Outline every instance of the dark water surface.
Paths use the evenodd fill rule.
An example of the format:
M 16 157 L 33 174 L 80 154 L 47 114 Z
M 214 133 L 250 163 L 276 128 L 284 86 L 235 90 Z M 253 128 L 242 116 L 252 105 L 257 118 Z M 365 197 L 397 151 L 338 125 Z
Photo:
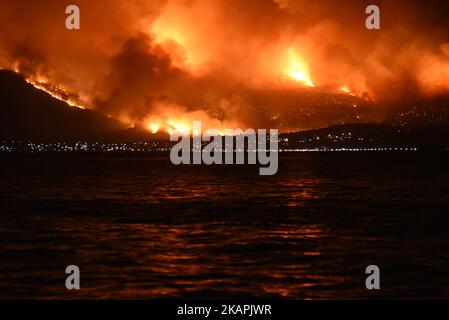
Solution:
M 13 156 L 0 158 L 0 298 L 159 298 L 163 297 L 204 298 L 239 298 L 243 297 L 292 298 L 449 298 L 449 153 L 416 152 L 412 153 L 319 153 L 284 155 L 280 160 L 280 172 L 274 177 L 259 177 L 257 167 L 233 166 L 192 166 L 176 167 L 170 164 L 167 156 L 95 155 Z M 71 293 L 65 289 L 65 266 L 76 264 L 81 268 L 81 291 Z M 372 263 L 381 267 L 381 290 L 374 292 L 365 290 L 365 267 Z

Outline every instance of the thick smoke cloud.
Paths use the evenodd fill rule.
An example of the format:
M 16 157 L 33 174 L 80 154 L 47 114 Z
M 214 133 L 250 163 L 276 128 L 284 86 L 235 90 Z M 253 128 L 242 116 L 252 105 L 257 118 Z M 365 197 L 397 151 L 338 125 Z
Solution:
M 239 0 L 81 0 L 73 1 L 81 8 L 81 31 L 65 30 L 65 2 L 58 0 L 0 0 L 0 66 L 18 71 L 28 77 L 39 79 L 57 86 L 75 95 L 80 104 L 95 108 L 129 123 L 137 123 L 161 117 L 166 121 L 174 117 L 209 117 L 229 124 L 265 127 L 276 124 L 276 119 L 292 107 L 306 113 L 308 101 L 302 96 L 320 92 L 334 92 L 343 86 L 368 99 L 377 116 L 418 101 L 444 96 L 449 93 L 449 4 L 445 2 L 392 0 L 375 1 L 381 8 L 382 28 L 379 32 L 365 29 L 365 8 L 374 1 Z M 289 55 L 293 51 L 313 83 L 315 88 L 306 88 L 288 77 Z M 321 124 L 332 123 L 335 119 L 324 117 Z

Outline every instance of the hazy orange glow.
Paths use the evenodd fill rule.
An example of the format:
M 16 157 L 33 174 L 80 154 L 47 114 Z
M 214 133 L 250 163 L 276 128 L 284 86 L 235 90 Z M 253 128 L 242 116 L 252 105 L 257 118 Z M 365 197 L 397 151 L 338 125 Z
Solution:
M 214 52 L 210 46 L 213 41 L 212 38 L 205 40 L 210 34 L 215 7 L 213 3 L 201 2 L 192 2 L 190 6 L 185 6 L 179 1 L 168 1 L 164 11 L 154 20 L 143 22 L 145 32 L 155 37 L 155 41 L 169 51 L 174 64 L 196 75 L 204 74 L 207 70 L 206 64 L 210 63 L 211 56 Z
M 193 69 L 199 66 L 195 62 L 195 57 L 192 53 L 187 47 L 189 43 L 185 35 L 174 25 L 168 25 L 161 20 L 157 20 L 151 27 L 151 31 L 155 37 L 156 43 L 168 50 L 172 50 L 175 54 L 172 54 L 173 63 L 182 68 L 188 68 Z

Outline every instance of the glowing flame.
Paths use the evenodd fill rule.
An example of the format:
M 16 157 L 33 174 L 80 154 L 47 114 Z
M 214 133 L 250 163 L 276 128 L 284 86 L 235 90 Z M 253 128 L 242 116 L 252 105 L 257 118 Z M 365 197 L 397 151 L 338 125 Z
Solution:
M 346 86 L 344 86 L 339 89 L 339 90 L 344 93 L 349 94 L 351 94 L 351 90 Z
M 152 133 L 165 132 L 171 135 L 176 134 L 184 136 L 192 135 L 195 136 L 200 135 L 210 128 L 216 128 L 220 135 L 224 135 L 225 128 L 237 128 L 241 126 L 238 123 L 233 121 L 224 121 L 211 117 L 208 113 L 203 110 L 188 111 L 185 107 L 173 103 L 161 102 L 154 105 L 151 113 L 149 114 L 137 124 Z M 196 124 L 197 122 L 201 122 L 197 128 Z
M 288 52 L 287 62 L 284 70 L 284 74 L 292 79 L 305 85 L 308 87 L 315 87 L 315 86 L 309 74 L 308 66 L 302 58 L 298 55 L 294 49 L 289 49 Z
M 191 131 L 192 130 L 191 125 L 188 124 L 181 121 L 173 120 L 168 120 L 167 122 L 168 128 L 168 132 L 170 135 L 176 132 L 182 135 L 188 135 Z
M 338 89 L 341 93 L 352 96 L 357 96 L 357 94 L 348 86 L 343 86 Z
M 193 123 L 188 123 L 181 120 L 169 120 L 166 124 L 166 131 L 171 135 L 175 133 L 179 134 L 180 135 L 189 135 L 198 136 L 202 134 L 206 134 L 207 133 L 213 135 L 217 135 L 224 136 L 225 134 L 225 129 L 222 128 L 220 129 L 201 128 L 202 132 L 193 127 Z
M 157 123 L 151 123 L 148 125 L 148 129 L 152 132 L 150 133 L 156 134 L 160 129 L 160 125 Z
M 71 106 L 74 107 L 82 109 L 86 109 L 86 107 L 80 105 L 69 98 L 64 98 L 65 92 L 63 88 L 55 87 L 51 86 L 44 78 L 39 78 L 39 77 L 36 79 L 25 79 L 27 83 L 31 84 L 32 85 L 37 89 L 42 91 L 48 94 L 54 98 L 61 101 L 66 103 Z M 49 89 L 52 88 L 54 89 Z

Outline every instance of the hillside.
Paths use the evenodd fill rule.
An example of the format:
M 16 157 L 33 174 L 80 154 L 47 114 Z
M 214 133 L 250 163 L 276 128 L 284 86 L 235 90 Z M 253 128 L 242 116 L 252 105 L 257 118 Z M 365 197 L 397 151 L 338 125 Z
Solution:
M 0 129 L 0 139 L 7 140 L 13 139 L 50 141 L 94 140 L 109 132 L 123 130 L 123 125 L 119 122 L 104 115 L 99 112 L 72 107 L 66 103 L 57 99 L 27 83 L 23 78 L 14 72 L 6 71 L 0 71 L 0 118 L 2 122 Z

